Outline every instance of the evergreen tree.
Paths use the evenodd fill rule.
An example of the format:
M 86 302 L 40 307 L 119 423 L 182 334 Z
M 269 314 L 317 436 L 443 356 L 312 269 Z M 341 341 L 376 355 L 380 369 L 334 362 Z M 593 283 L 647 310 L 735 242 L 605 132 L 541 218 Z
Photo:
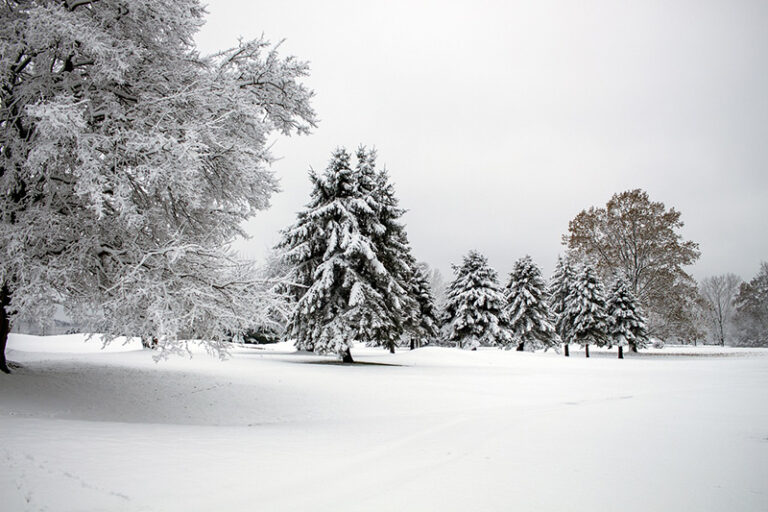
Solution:
M 555 319 L 554 327 L 557 335 L 563 343 L 565 357 L 569 356 L 569 345 L 573 340 L 571 325 L 565 312 L 567 307 L 567 298 L 572 291 L 576 271 L 568 259 L 558 256 L 558 260 L 550 282 L 549 295 L 549 302 L 551 311 Z
M 506 313 L 509 320 L 510 329 L 517 344 L 517 351 L 523 351 L 526 347 L 530 350 L 553 347 L 557 345 L 556 333 L 552 324 L 551 313 L 546 300 L 546 286 L 540 270 L 527 254 L 515 263 L 506 290 L 506 298 L 507 302 Z
M 504 346 L 510 342 L 511 336 L 505 311 L 506 300 L 499 286 L 496 271 L 488 265 L 487 258 L 475 251 L 471 251 L 464 258 L 461 266 L 453 266 L 455 278 L 448 288 L 446 304 L 445 320 L 448 339 L 457 343 L 458 347 L 474 349 L 479 345 L 489 346 L 496 345 Z
M 399 201 L 386 169 L 376 170 L 376 152 L 361 146 L 357 153 L 358 165 L 357 169 L 360 175 L 361 187 L 374 199 L 373 204 L 376 212 L 378 223 L 377 229 L 371 234 L 377 256 L 392 277 L 392 284 L 396 284 L 398 288 L 386 289 L 385 299 L 392 302 L 391 308 L 403 313 L 392 318 L 391 328 L 386 332 L 381 333 L 380 337 L 370 341 L 372 345 L 383 346 L 393 352 L 406 332 L 412 336 L 420 336 L 420 307 L 416 295 L 417 291 L 413 289 L 417 263 L 413 256 L 405 227 L 401 220 L 405 211 L 399 207 Z
M 310 348 L 320 353 L 339 353 L 345 362 L 352 362 L 350 350 L 355 342 L 369 342 L 392 339 L 401 328 L 406 292 L 380 259 L 374 239 L 385 230 L 378 218 L 379 210 L 375 189 L 360 168 L 360 161 L 354 171 L 350 165 L 350 155 L 343 149 L 337 149 L 322 176 L 310 175 L 314 189 L 307 209 L 299 214 L 297 223 L 285 231 L 280 247 L 284 249 L 286 259 L 293 266 L 292 279 L 297 286 L 293 289 L 297 301 L 287 326 L 287 337 L 294 338 L 298 348 Z
M 434 297 L 431 289 L 429 268 L 424 264 L 417 264 L 409 287 L 410 293 L 414 298 L 418 304 L 418 308 L 413 315 L 409 324 L 410 345 L 412 349 L 416 346 L 421 346 L 428 343 L 438 336 L 438 315 Z
M 603 287 L 594 269 L 588 263 L 576 276 L 573 289 L 566 299 L 565 321 L 571 333 L 571 339 L 585 348 L 586 357 L 589 357 L 589 345 L 592 344 L 600 346 L 605 344 L 607 335 L 607 320 L 605 295 Z
M 607 316 L 607 333 L 612 342 L 618 346 L 618 357 L 623 359 L 623 346 L 629 346 L 636 350 L 645 346 L 648 339 L 645 322 L 640 306 L 623 279 L 617 278 L 613 286 L 606 305 Z

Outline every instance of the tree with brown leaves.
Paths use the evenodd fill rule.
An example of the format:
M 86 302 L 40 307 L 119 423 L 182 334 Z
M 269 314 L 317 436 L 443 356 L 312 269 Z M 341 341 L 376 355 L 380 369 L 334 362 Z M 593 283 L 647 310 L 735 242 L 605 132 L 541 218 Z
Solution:
M 615 194 L 603 208 L 592 207 L 579 213 L 569 224 L 568 233 L 563 236 L 563 242 L 578 258 L 592 262 L 606 282 L 614 276 L 621 277 L 648 313 L 651 333 L 656 336 L 684 339 L 698 336 L 698 332 L 686 313 L 686 306 L 697 293 L 695 281 L 683 268 L 697 261 L 700 254 L 697 243 L 684 240 L 679 231 L 683 226 L 680 212 L 659 202 L 652 202 L 646 192 L 640 189 Z

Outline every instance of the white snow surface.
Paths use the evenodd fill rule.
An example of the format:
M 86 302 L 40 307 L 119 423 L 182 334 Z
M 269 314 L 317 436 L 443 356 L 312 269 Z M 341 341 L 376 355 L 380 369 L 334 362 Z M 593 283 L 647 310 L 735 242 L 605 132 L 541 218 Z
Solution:
M 339 365 L 333 358 L 298 353 L 285 344 L 262 347 L 233 346 L 230 359 L 223 361 L 197 350 L 191 359 L 178 357 L 159 362 L 135 340 L 116 341 L 103 350 L 97 337 L 86 342 L 83 335 L 41 337 L 13 334 L 9 341 L 8 358 L 21 366 L 11 375 L 0 374 L 0 507 L 4 511 L 379 511 L 565 511 L 768 510 L 768 349 L 666 347 L 629 355 L 620 362 L 613 352 L 593 348 L 590 360 L 572 345 L 572 356 L 484 349 L 475 352 L 434 346 L 390 355 L 381 349 L 356 348 L 352 353 L 358 361 L 375 364 Z

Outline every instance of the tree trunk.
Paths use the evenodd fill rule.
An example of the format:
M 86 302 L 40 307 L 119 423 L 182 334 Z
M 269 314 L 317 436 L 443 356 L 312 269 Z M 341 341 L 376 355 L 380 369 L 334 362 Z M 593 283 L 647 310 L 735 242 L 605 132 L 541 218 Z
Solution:
M 525 342 L 520 342 L 522 343 L 519 343 L 516 349 L 516 351 L 524 351 L 524 346 Z
M 390 345 L 389 347 L 389 351 L 391 354 L 395 354 L 395 347 L 394 345 Z
M 585 355 L 588 359 L 590 357 L 589 352 L 589 344 L 586 344 L 585 347 Z
M 639 352 L 638 351 L 637 346 L 636 344 L 632 344 L 631 347 L 631 351 L 635 353 Z
M 619 359 L 623 359 L 624 357 L 623 352 L 623 348 L 624 347 L 620 346 L 618 348 L 618 357 Z
M 564 353 L 565 357 L 569 357 L 569 345 L 570 344 L 566 343 L 564 345 Z
M 7 286 L 4 283 L 0 292 L 0 371 L 7 373 L 11 373 L 7 363 L 5 353 L 8 337 L 10 330 L 10 323 L 6 308 L 10 305 L 11 294 Z
M 410 350 L 414 350 L 416 348 L 415 344 L 415 340 L 416 339 L 412 338 L 410 340 Z
M 351 351 L 348 347 L 342 354 L 342 362 L 345 363 L 353 363 L 354 361 L 351 355 Z

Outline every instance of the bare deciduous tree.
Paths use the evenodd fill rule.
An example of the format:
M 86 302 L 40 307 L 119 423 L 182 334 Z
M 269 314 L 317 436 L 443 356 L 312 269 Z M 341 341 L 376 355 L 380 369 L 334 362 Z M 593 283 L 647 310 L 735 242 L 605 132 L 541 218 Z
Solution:
M 724 346 L 728 329 L 734 313 L 734 300 L 738 292 L 741 279 L 734 274 L 728 274 L 712 276 L 703 279 L 700 285 L 700 290 L 702 295 L 706 302 L 706 315 L 711 330 L 719 344 Z

